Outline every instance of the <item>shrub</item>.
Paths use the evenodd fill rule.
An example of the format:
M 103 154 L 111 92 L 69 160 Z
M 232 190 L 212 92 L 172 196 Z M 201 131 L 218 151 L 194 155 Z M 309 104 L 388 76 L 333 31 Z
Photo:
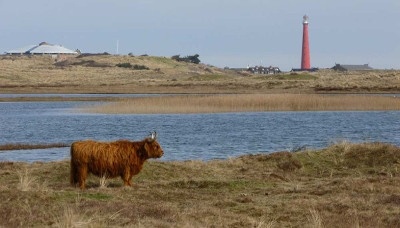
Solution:
M 135 65 L 137 64 L 133 65 L 133 69 L 136 70 L 149 70 L 149 68 L 147 66 L 143 65 Z
M 138 64 L 133 65 L 129 63 L 119 63 L 115 65 L 118 67 L 127 68 L 128 68 L 136 70 L 149 70 L 149 68 L 147 66 L 143 65 L 136 65 Z
M 119 63 L 115 65 L 118 67 L 127 68 L 132 68 L 132 65 L 129 63 Z
M 170 58 L 174 60 L 175 60 L 179 62 L 186 62 L 190 63 L 199 64 L 200 62 L 199 56 L 200 55 L 196 54 L 195 55 L 183 57 L 180 57 L 180 55 L 175 55 Z

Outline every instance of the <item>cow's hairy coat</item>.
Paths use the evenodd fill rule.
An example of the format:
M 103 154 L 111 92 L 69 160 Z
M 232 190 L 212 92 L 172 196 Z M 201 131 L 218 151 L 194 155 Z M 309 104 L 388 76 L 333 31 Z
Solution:
M 72 143 L 70 153 L 71 151 L 71 167 L 70 180 L 71 184 L 75 186 L 79 185 L 81 189 L 85 189 L 85 183 L 88 173 L 91 173 L 97 176 L 105 176 L 108 178 L 112 178 L 120 176 L 124 182 L 124 186 L 131 186 L 131 180 L 133 176 L 139 173 L 142 168 L 145 161 L 150 158 L 160 158 L 163 154 L 163 150 L 157 141 L 153 138 L 147 138 L 141 141 L 134 142 L 126 140 L 121 140 L 113 142 L 101 142 L 89 140 L 83 141 L 79 141 Z

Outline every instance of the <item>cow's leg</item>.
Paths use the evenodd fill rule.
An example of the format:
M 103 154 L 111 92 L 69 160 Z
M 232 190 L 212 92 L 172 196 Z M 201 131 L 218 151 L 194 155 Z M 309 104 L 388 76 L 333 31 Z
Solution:
M 78 168 L 79 172 L 78 170 L 79 176 L 79 185 L 82 190 L 85 189 L 85 184 L 87 177 L 88 173 L 88 169 L 87 166 L 82 166 Z
M 131 186 L 130 177 L 131 179 L 130 170 L 128 168 L 126 169 L 125 170 L 122 176 L 120 177 L 122 178 L 124 182 L 124 186 Z
M 130 174 L 128 180 L 128 185 L 131 186 L 132 186 L 132 182 L 131 181 L 133 176 L 134 175 Z

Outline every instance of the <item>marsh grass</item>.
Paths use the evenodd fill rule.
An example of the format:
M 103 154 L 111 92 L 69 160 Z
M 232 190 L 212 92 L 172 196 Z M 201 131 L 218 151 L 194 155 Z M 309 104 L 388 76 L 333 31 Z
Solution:
M 392 145 L 380 143 L 369 143 L 353 144 L 349 142 L 341 142 L 322 149 L 248 155 L 222 160 L 200 161 L 148 161 L 139 175 L 134 176 L 132 188 L 123 187 L 120 178 L 109 179 L 109 187 L 103 188 L 98 183 L 98 177 L 89 175 L 87 190 L 83 191 L 70 186 L 68 177 L 69 173 L 69 161 L 42 163 L 26 163 L 0 162 L 0 184 L 7 187 L 0 188 L 0 226 L 9 227 L 43 226 L 68 227 L 190 227 L 399 227 L 400 221 L 398 216 L 400 203 L 400 148 Z M 19 173 L 27 182 L 47 180 L 49 191 L 37 191 L 36 187 L 31 187 L 22 192 L 19 188 Z
M 354 111 L 377 110 L 400 110 L 400 98 L 387 96 L 361 95 L 327 95 L 305 94 L 238 94 L 234 95 L 193 95 L 171 96 L 150 97 L 130 98 L 123 101 L 113 102 L 102 105 L 84 108 L 84 111 L 99 113 L 109 113 L 120 114 L 135 113 L 140 114 L 163 113 L 210 113 L 233 112 L 254 112 L 277 111 Z

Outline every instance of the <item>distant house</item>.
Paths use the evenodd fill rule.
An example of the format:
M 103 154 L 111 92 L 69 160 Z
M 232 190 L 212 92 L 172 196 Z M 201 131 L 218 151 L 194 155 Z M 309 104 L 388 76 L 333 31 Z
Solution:
M 227 69 L 239 72 L 248 72 L 254 74 L 276 74 L 281 73 L 281 69 L 280 71 L 279 67 L 270 66 L 268 67 L 260 66 L 256 66 L 252 67 L 248 66 L 247 68 L 232 68 L 226 67 L 223 69 L 229 70 Z
M 252 67 L 248 67 L 247 71 L 252 72 L 254 74 L 274 74 L 281 73 L 281 71 L 278 67 L 268 66 L 270 67 L 259 66 L 256 66 Z
M 71 50 L 64 47 L 60 45 L 56 45 L 50 44 L 46 42 L 43 42 L 38 45 L 31 45 L 16 49 L 4 52 L 7 54 L 12 55 L 75 55 L 79 54 L 78 51 Z
M 338 71 L 358 71 L 373 70 L 373 68 L 368 65 L 369 64 L 357 65 L 347 65 L 337 64 L 331 69 Z
M 292 67 L 291 72 L 315 72 L 319 71 L 319 68 L 313 67 L 309 69 L 293 68 Z

